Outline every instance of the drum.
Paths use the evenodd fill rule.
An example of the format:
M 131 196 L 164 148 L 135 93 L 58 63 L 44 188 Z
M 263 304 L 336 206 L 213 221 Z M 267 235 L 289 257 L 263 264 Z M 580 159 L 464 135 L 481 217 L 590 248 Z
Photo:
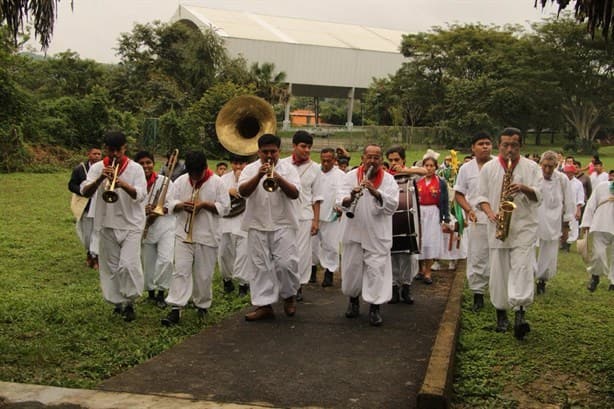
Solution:
M 420 249 L 419 245 L 420 241 L 420 218 L 418 200 L 416 194 L 417 190 L 414 179 L 407 175 L 395 175 L 395 179 L 399 187 L 399 205 L 393 216 L 393 241 L 391 253 L 399 253 L 420 254 Z

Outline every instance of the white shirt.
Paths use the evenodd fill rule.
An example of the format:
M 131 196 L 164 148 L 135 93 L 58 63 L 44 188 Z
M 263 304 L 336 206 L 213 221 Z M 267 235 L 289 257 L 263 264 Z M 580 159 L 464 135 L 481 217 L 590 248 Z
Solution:
M 477 223 L 484 224 L 488 223 L 488 218 L 478 205 L 478 196 L 479 177 L 480 169 L 476 159 L 472 159 L 472 160 L 462 165 L 459 170 L 454 187 L 454 190 L 463 194 L 470 205 L 472 210 L 474 211 L 477 219 Z
M 590 232 L 607 232 L 614 235 L 614 195 L 610 191 L 610 182 L 602 182 L 594 189 L 586 205 L 580 228 L 581 227 L 590 227 Z
M 590 178 L 592 190 L 595 190 L 596 186 L 600 183 L 604 181 L 608 181 L 608 173 L 604 171 L 603 173 L 597 174 L 597 172 L 594 172 L 590 174 Z
M 363 195 L 358 200 L 354 213 L 355 218 L 347 218 L 342 240 L 346 242 L 356 242 L 361 244 L 362 248 L 380 253 L 389 253 L 392 246 L 392 217 L 398 206 L 399 200 L 399 187 L 393 176 L 384 171 L 384 176 L 381 184 L 378 189 L 382 197 L 382 205 L 376 199 L 367 189 L 363 189 Z M 351 189 L 359 185 L 357 175 L 358 169 L 354 169 L 345 175 L 336 201 L 340 206 L 343 199 L 350 196 Z
M 337 167 L 334 167 L 327 172 L 320 171 L 321 173 L 320 178 L 323 195 L 323 199 L 320 206 L 320 221 L 328 222 L 333 221 L 337 214 L 333 210 L 336 206 L 337 194 L 345 178 L 346 174 Z
M 576 206 L 579 205 L 583 206 L 585 203 L 585 198 L 584 189 L 582 183 L 575 177 L 573 177 L 573 178 L 569 180 L 572 191 L 572 195 Z
M 273 192 L 269 192 L 264 189 L 262 185 L 264 177 L 260 179 L 256 188 L 247 199 L 246 208 L 242 225 L 242 230 L 247 231 L 250 229 L 254 229 L 262 231 L 274 231 L 284 228 L 298 229 L 298 200 L 291 199 L 279 188 Z M 290 163 L 279 160 L 275 167 L 275 172 L 297 188 L 300 193 L 301 187 L 300 179 L 295 167 Z M 239 180 L 239 186 L 256 176 L 262 164 L 260 159 L 246 166 L 241 173 Z
M 222 234 L 226 233 L 230 233 L 244 237 L 247 237 L 247 233 L 241 229 L 241 225 L 243 220 L 244 212 L 234 217 L 225 217 L 220 220 L 220 231 Z M 238 189 L 238 179 L 235 179 L 235 173 L 231 171 L 225 174 L 221 177 L 222 181 L 227 192 L 232 188 Z
M 312 205 L 317 202 L 322 200 L 322 192 L 320 178 L 321 170 L 319 165 L 311 160 L 304 163 L 299 166 L 295 166 L 292 162 L 292 156 L 281 159 L 279 162 L 286 162 L 295 168 L 299 176 L 301 184 L 301 188 L 298 201 L 299 205 L 299 221 L 313 220 L 313 209 Z
M 517 207 L 514 211 L 511 219 L 509 235 L 504 242 L 495 238 L 496 224 L 488 222 L 488 240 L 490 248 L 508 248 L 528 246 L 534 245 L 536 240 L 537 226 L 539 221 L 537 210 L 542 199 L 540 184 L 543 177 L 541 168 L 533 161 L 521 156 L 519 161 L 513 172 L 512 183 L 521 183 L 532 189 L 535 193 L 538 201 L 532 201 L 523 193 L 516 194 L 513 200 Z M 483 166 L 479 176 L 478 203 L 488 202 L 495 214 L 498 212 L 502 184 L 505 171 L 498 158 L 494 158 Z
M 121 230 L 142 231 L 145 225 L 145 214 L 144 203 L 147 193 L 147 184 L 144 171 L 142 166 L 129 159 L 126 168 L 117 178 L 134 187 L 136 191 L 136 198 L 132 199 L 128 193 L 120 188 L 116 188 L 115 191 L 119 198 L 117 202 L 113 203 L 108 203 L 101 199 L 107 182 L 103 181 L 99 186 L 96 192 L 94 225 L 96 230 L 103 227 Z M 93 183 L 101 176 L 104 168 L 104 161 L 99 161 L 91 166 L 87 174 L 87 179 L 80 184 L 82 194 L 84 187 Z
M 540 187 L 542 195 L 542 201 L 538 209 L 539 223 L 537 233 L 537 238 L 544 240 L 557 240 L 561 235 L 561 220 L 568 222 L 574 218 L 576 206 L 572 193 L 569 180 L 565 174 L 555 170 L 549 180 L 544 178 L 541 180 Z
M 169 179 L 168 182 L 168 186 L 163 207 L 164 206 L 168 209 L 168 213 L 163 216 L 156 217 L 155 221 L 149 228 L 147 236 L 147 241 L 157 242 L 161 236 L 170 230 L 174 230 L 176 218 L 173 212 L 174 206 L 173 200 L 174 194 L 174 183 Z M 148 194 L 148 198 L 144 204 L 151 203 L 154 209 L 158 203 L 154 201 L 158 194 L 158 202 L 162 192 L 164 181 L 168 179 L 166 176 L 158 174 L 151 191 Z
M 215 214 L 208 210 L 200 209 L 196 214 L 193 222 L 192 237 L 193 242 L 213 247 L 217 247 L 219 240 L 219 221 L 221 217 L 227 213 L 230 207 L 230 199 L 227 191 L 220 177 L 213 173 L 202 185 L 198 193 L 198 201 L 204 201 L 213 202 L 219 214 Z M 176 179 L 174 183 L 174 195 L 170 205 L 174 208 L 179 203 L 192 201 L 193 188 L 190 182 L 189 174 L 183 174 Z M 183 210 L 175 212 L 176 218 L 176 228 L 175 230 L 177 238 L 182 240 L 186 238 L 186 223 L 190 214 Z

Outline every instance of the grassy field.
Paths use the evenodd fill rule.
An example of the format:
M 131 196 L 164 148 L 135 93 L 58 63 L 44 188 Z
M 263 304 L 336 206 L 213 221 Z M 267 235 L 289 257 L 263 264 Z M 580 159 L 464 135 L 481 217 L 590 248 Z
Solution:
M 0 345 L 0 380 L 70 387 L 88 388 L 157 354 L 246 305 L 249 300 L 223 296 L 219 276 L 215 280 L 214 301 L 207 323 L 199 323 L 193 310 L 187 311 L 181 326 L 170 328 L 161 327 L 158 320 L 166 313 L 145 302 L 137 304 L 137 321 L 128 324 L 111 314 L 112 307 L 102 300 L 97 273 L 85 267 L 84 253 L 76 236 L 69 208 L 68 172 L 49 174 L 0 174 L 0 224 L 2 228 L 0 239 Z M 466 294 L 457 358 L 455 384 L 455 408 L 614 408 L 614 292 L 607 292 L 604 283 L 593 295 L 585 289 L 587 277 L 578 254 L 573 253 L 560 255 L 558 274 L 551 283 L 545 296 L 539 296 L 527 314 L 533 329 L 526 342 L 519 343 L 510 334 L 494 334 L 494 310 L 489 306 L 480 314 L 470 313 L 471 294 Z M 614 154 L 601 152 L 607 169 L 614 167 Z M 421 153 L 411 151 L 409 158 L 418 157 Z

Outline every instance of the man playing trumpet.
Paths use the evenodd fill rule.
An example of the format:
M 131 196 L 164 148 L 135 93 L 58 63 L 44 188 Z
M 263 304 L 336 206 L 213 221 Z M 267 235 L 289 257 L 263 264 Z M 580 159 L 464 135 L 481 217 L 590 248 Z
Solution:
M 85 181 L 81 185 L 81 193 L 87 197 L 97 194 L 94 224 L 94 229 L 100 231 L 99 270 L 102 291 L 105 300 L 115 305 L 114 313 L 122 315 L 127 322 L 135 320 L 134 302 L 142 293 L 144 281 L 141 263 L 141 237 L 145 222 L 144 200 L 146 199 L 147 185 L 144 172 L 141 166 L 126 156 L 126 136 L 120 132 L 108 132 L 105 136 L 105 146 L 107 157 L 91 166 Z

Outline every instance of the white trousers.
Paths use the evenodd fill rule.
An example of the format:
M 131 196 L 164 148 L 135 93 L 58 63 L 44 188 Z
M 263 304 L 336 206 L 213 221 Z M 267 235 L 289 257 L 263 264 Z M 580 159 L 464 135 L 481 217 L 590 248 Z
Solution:
M 235 278 L 241 286 L 249 283 L 251 276 L 248 262 L 247 245 L 247 238 L 242 236 L 228 232 L 222 234 L 218 251 L 218 263 L 221 275 L 224 280 Z
M 196 243 L 192 244 L 183 243 L 182 239 L 176 236 L 175 249 L 175 270 L 173 273 L 169 293 L 166 299 L 167 304 L 178 307 L 184 307 L 191 298 L 197 308 L 210 308 L 212 301 L 212 281 L 214 269 L 217 257 L 217 247 L 214 247 Z
M 104 300 L 114 304 L 132 302 L 142 294 L 144 283 L 144 279 L 141 264 L 141 231 L 120 230 L 108 228 L 101 228 L 100 233 L 99 273 Z
M 479 294 L 484 294 L 490 278 L 490 270 L 487 224 L 472 223 L 465 229 L 463 239 L 467 242 L 468 246 L 467 259 L 467 267 L 466 271 L 468 284 L 469 289 L 474 293 Z
M 578 238 L 579 234 L 579 222 L 574 217 L 569 223 L 569 232 L 567 240 L 567 243 L 571 243 L 575 242 Z
M 168 290 L 173 272 L 173 267 L 175 239 L 175 231 L 170 229 L 167 233 L 160 236 L 157 242 L 150 242 L 145 240 L 142 245 L 142 256 L 145 285 L 145 290 Z
M 560 241 L 558 239 L 554 240 L 543 240 L 539 239 L 539 251 L 535 271 L 535 278 L 538 280 L 542 280 L 547 281 L 551 279 L 555 276 L 557 269 L 558 255 L 559 245 Z
M 498 248 L 490 249 L 490 279 L 489 283 L 490 297 L 492 303 L 496 309 L 505 310 L 511 307 L 516 309 L 530 305 L 533 301 L 534 293 L 533 264 L 535 251 L 534 246 L 526 246 L 528 247 L 505 248 Z
M 304 284 L 308 283 L 311 275 L 312 255 L 312 247 L 311 230 L 312 220 L 301 220 L 299 223 L 299 228 L 296 234 L 296 246 L 298 253 L 298 274 L 300 278 L 300 284 Z
M 280 297 L 284 299 L 296 295 L 300 284 L 300 278 L 298 274 L 298 258 L 296 242 L 296 229 L 284 228 L 273 231 L 262 231 L 250 229 L 248 233 L 248 256 L 254 274 L 250 282 L 251 303 L 255 306 L 263 306 L 277 302 Z M 307 253 L 311 257 L 311 252 Z
M 379 253 L 363 249 L 360 243 L 349 241 L 344 242 L 342 261 L 342 293 L 350 297 L 357 297 L 362 294 L 363 300 L 368 303 L 377 305 L 387 303 L 392 297 L 392 270 L 390 252 L 383 253 Z
M 592 241 L 592 251 L 589 265 L 587 271 L 592 275 L 609 276 L 610 283 L 614 284 L 614 234 L 606 232 L 591 232 L 590 234 Z M 608 252 L 609 254 L 609 261 L 608 258 Z
M 317 236 L 318 238 L 318 246 L 316 250 L 319 262 L 322 267 L 332 272 L 338 271 L 339 265 L 339 252 L 341 233 L 341 224 L 339 221 L 329 222 L 320 221 L 320 229 Z M 316 241 L 313 242 L 315 245 Z
M 76 228 L 77 234 L 81 242 L 86 250 L 92 255 L 98 255 L 99 251 L 99 232 L 94 229 L 94 217 L 88 217 L 84 215 L 78 220 L 76 224 Z
M 411 285 L 412 281 L 417 274 L 418 270 L 418 260 L 417 255 L 412 255 L 408 253 L 391 253 L 392 279 L 392 284 L 394 285 L 401 286 L 405 284 Z

